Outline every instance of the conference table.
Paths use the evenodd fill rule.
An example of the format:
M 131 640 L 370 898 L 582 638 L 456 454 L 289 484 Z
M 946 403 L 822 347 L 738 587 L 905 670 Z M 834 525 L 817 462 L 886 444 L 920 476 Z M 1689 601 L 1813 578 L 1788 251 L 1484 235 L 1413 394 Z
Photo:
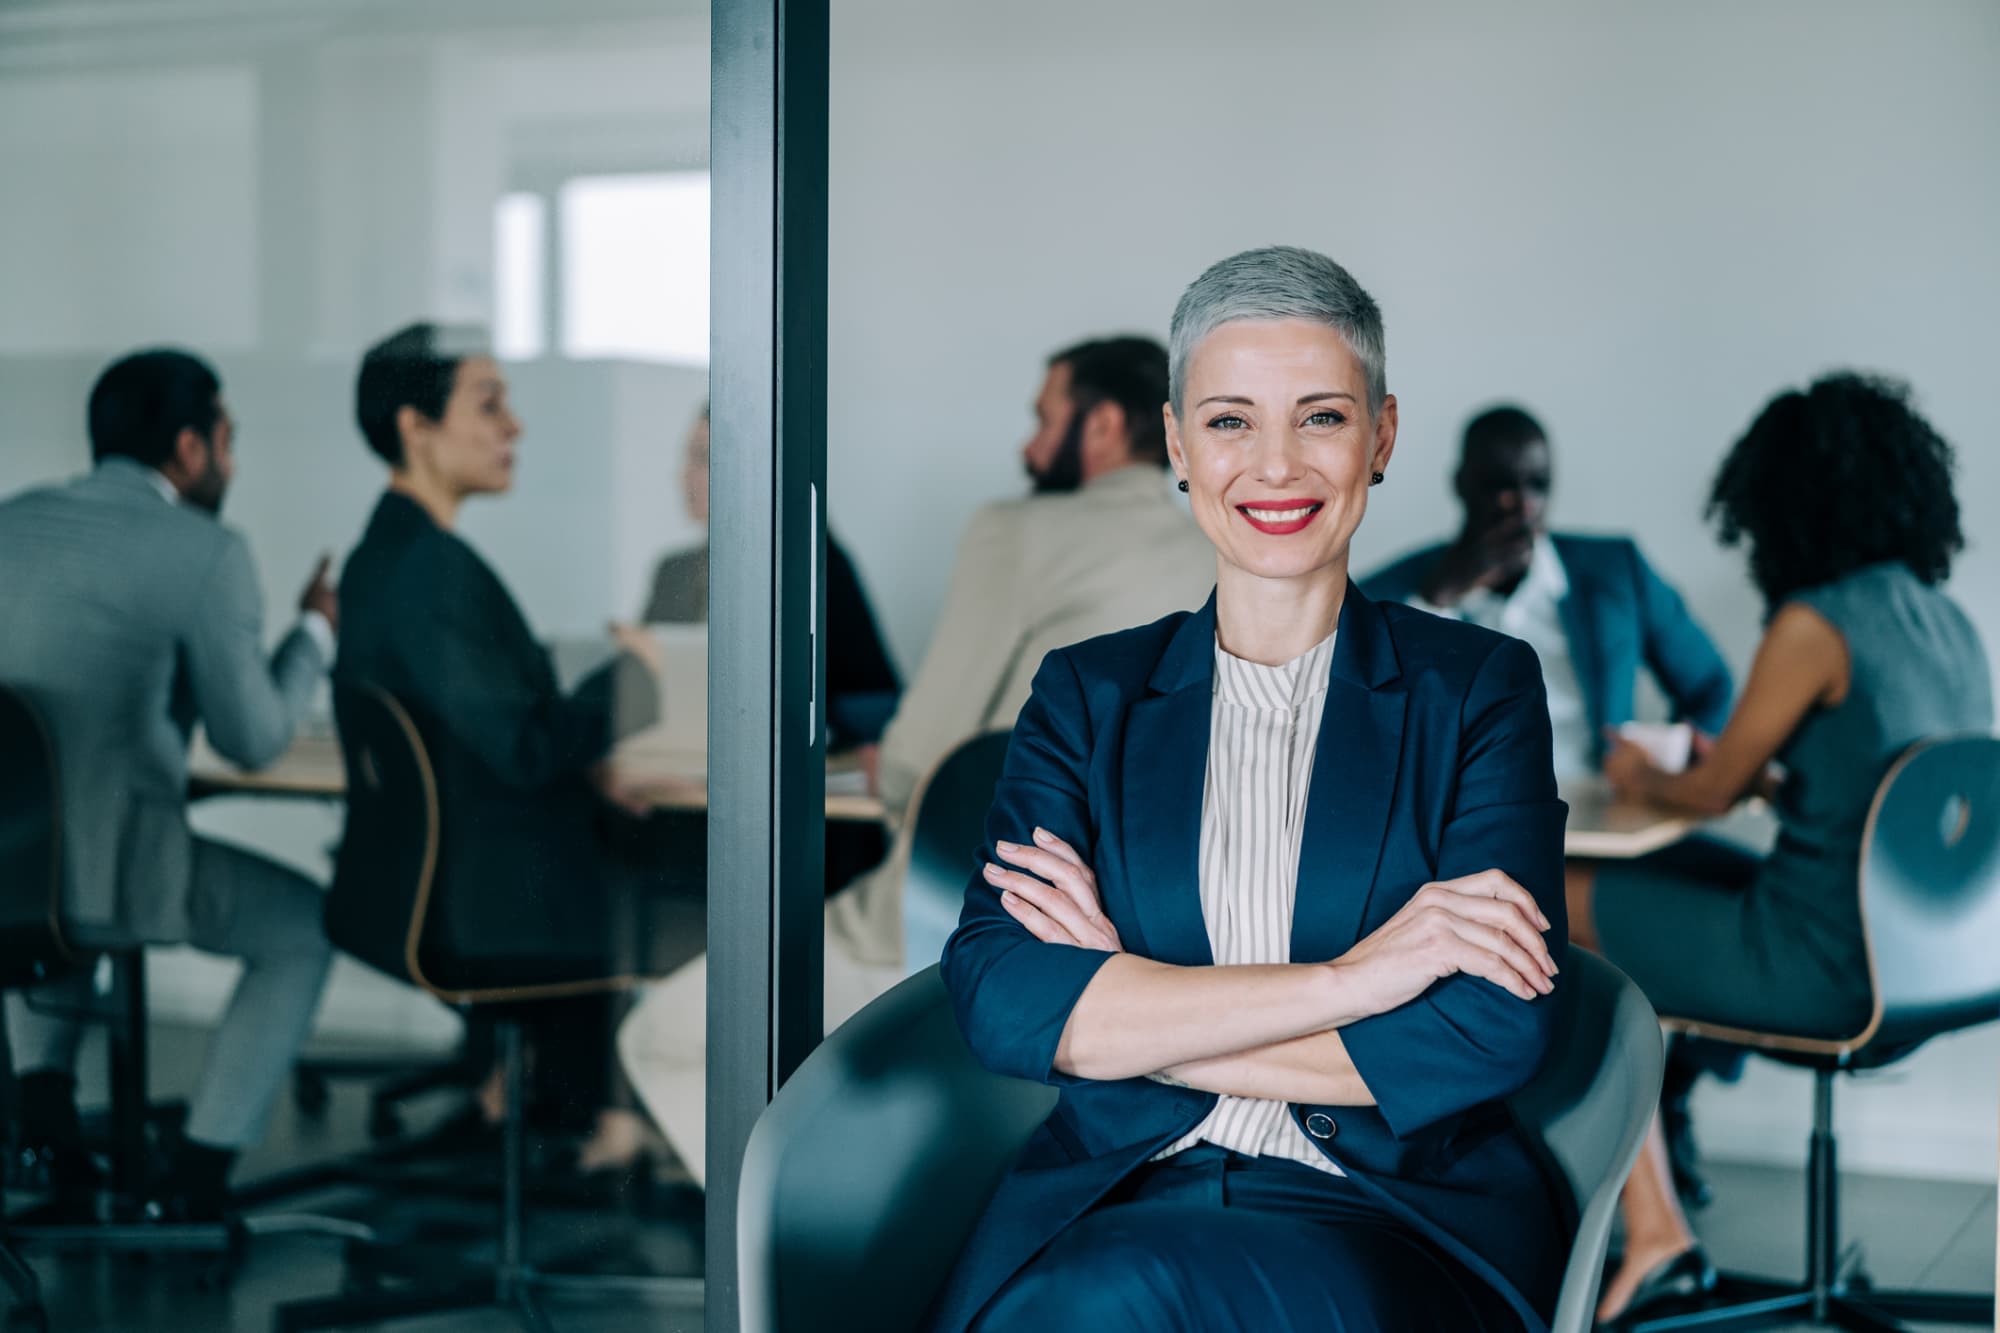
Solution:
M 1719 821 L 1616 797 L 1604 783 L 1589 780 L 1561 784 L 1560 794 L 1570 807 L 1564 851 L 1575 858 L 1628 859 L 1651 854 Z M 199 796 L 233 795 L 338 799 L 345 795 L 346 777 L 337 741 L 323 730 L 303 732 L 276 763 L 253 772 L 229 764 L 198 738 L 189 763 L 192 794 Z M 663 747 L 654 733 L 641 732 L 620 743 L 609 757 L 619 786 L 657 811 L 698 812 L 707 808 L 707 796 L 703 754 Z M 829 761 L 825 810 L 828 821 L 885 824 L 888 815 L 880 799 L 866 792 L 859 769 L 843 755 Z M 1725 817 L 1738 824 L 1747 816 Z
M 222 758 L 198 735 L 190 755 L 189 774 L 191 796 L 246 796 L 342 799 L 346 791 L 346 773 L 337 739 L 323 730 L 307 730 L 298 735 L 277 762 L 259 770 L 245 770 Z M 659 812 L 699 812 L 708 808 L 704 754 L 665 746 L 656 732 L 639 732 L 616 745 L 609 759 L 616 785 L 622 793 Z M 834 822 L 883 824 L 888 817 L 880 799 L 868 793 L 856 760 L 837 754 L 828 761 L 825 818 Z

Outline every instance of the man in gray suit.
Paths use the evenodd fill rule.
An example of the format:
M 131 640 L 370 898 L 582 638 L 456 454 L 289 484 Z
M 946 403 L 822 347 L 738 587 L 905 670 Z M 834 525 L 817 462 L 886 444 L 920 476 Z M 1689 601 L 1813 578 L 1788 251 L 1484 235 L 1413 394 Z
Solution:
M 245 968 L 212 1042 L 174 1163 L 149 1200 L 148 1214 L 165 1221 L 220 1218 L 229 1168 L 239 1150 L 255 1141 L 309 1028 L 330 962 L 317 887 L 293 871 L 236 847 L 194 836 L 186 821 L 187 755 L 192 726 L 199 721 L 217 752 L 248 769 L 268 765 L 282 754 L 331 660 L 337 602 L 321 561 L 301 600 L 301 621 L 267 660 L 262 643 L 262 601 L 247 544 L 217 518 L 233 470 L 232 427 L 214 371 L 186 353 L 154 349 L 128 356 L 105 370 L 91 393 L 88 415 L 95 469 L 68 484 L 32 490 L 0 505 L 0 681 L 24 693 L 51 730 L 60 776 L 64 854 L 63 926 L 73 943 L 89 951 L 181 942 L 242 960 Z M 95 1175 L 80 1145 L 73 1068 L 90 981 L 88 971 L 6 999 L 7 1030 L 19 1079 L 22 1147 L 44 1158 L 61 1208 L 83 1208 Z

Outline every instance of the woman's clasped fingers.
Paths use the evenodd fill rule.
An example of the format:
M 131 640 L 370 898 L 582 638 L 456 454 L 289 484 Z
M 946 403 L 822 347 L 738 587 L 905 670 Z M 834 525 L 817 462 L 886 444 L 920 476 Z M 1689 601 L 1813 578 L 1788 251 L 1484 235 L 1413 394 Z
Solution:
M 985 879 L 1003 893 L 1003 906 L 1008 895 L 1023 901 L 1067 933 L 1068 939 L 1053 942 L 1073 943 L 1082 947 L 1114 949 L 1118 947 L 1114 931 L 1108 930 L 1109 922 L 1098 923 L 1072 895 L 1031 875 L 988 862 L 983 871 Z
M 1502 932 L 1531 957 L 1544 975 L 1553 976 L 1557 970 L 1547 939 L 1529 916 L 1513 903 L 1505 900 L 1459 896 L 1447 907 L 1453 916 Z
M 1051 838 L 1052 845 L 1040 847 L 1004 842 L 996 843 L 997 853 L 1007 865 L 1018 867 L 1059 890 L 1073 902 L 1089 925 L 1113 941 L 1108 947 L 1118 947 L 1116 930 L 1104 912 L 1093 872 L 1065 843 Z
M 1461 952 L 1461 970 L 1468 970 L 1502 985 L 1524 1000 L 1553 992 L 1553 984 L 1549 974 L 1532 954 L 1521 946 L 1506 932 L 1467 918 L 1458 918 L 1451 923 L 1453 931 L 1463 943 L 1471 948 L 1471 967 L 1465 966 L 1467 956 Z
M 1512 904 L 1521 910 L 1543 930 L 1551 929 L 1551 925 L 1532 894 L 1505 872 L 1495 869 L 1485 871 L 1441 883 L 1441 887 L 1470 897 L 1493 899 Z

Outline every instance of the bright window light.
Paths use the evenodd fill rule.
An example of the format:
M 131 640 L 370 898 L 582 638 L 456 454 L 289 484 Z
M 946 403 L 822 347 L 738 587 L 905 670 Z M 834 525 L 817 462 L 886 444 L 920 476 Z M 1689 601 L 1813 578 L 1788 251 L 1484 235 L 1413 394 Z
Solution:
M 560 190 L 561 352 L 570 358 L 617 358 L 706 366 L 709 337 L 709 176 L 704 172 L 579 177 L 568 182 Z
M 502 197 L 495 211 L 495 242 L 494 338 L 496 355 L 504 359 L 533 359 L 546 352 L 546 271 L 547 201 L 538 194 L 517 193 Z

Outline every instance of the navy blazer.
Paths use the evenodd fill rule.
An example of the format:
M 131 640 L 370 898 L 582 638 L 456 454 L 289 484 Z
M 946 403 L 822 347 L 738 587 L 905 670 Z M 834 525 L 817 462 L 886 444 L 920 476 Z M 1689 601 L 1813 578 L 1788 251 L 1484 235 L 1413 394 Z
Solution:
M 1688 721 L 1712 734 L 1721 732 L 1731 709 L 1733 686 L 1728 665 L 1676 591 L 1653 570 L 1631 538 L 1556 534 L 1551 538 L 1571 589 L 1559 608 L 1591 728 L 1594 761 L 1603 759 L 1603 732 L 1633 719 L 1635 682 L 1641 664 L 1649 669 L 1668 699 L 1675 719 Z M 1425 579 L 1447 546 L 1440 542 L 1399 559 L 1360 581 L 1368 596 L 1379 601 L 1409 602 L 1419 595 Z
M 1427 882 L 1499 867 L 1530 890 L 1551 922 L 1550 945 L 1560 965 L 1564 950 L 1563 834 L 1567 808 L 1556 796 L 1545 694 L 1535 654 L 1518 640 L 1400 605 L 1372 603 L 1350 584 L 1343 607 L 1310 785 L 1291 942 L 1294 963 L 1334 960 L 1382 925 Z M 1212 964 L 1198 885 L 1198 854 L 1211 716 L 1215 619 L 1213 598 L 1205 608 L 1050 653 L 1018 720 L 987 824 L 984 858 L 996 861 L 995 841 L 1029 842 L 1038 823 L 1069 843 L 1094 867 L 1104 907 L 1128 952 L 1174 965 Z M 1554 997 L 1525 1002 L 1484 980 L 1460 975 L 1439 982 L 1412 1003 L 1340 1029 L 1376 1107 L 1293 1105 L 1294 1120 L 1324 1111 L 1337 1133 L 1317 1143 L 1358 1185 L 1508 1295 L 1531 1331 L 1545 1328 L 1567 1255 L 1566 1207 L 1501 1102 L 1535 1074 L 1550 1039 Z M 1057 1085 L 1060 1101 L 998 1188 L 933 1311 L 937 1330 L 959 1333 L 1012 1275 L 1134 1169 L 1194 1128 L 1218 1101 L 1215 1094 L 1144 1079 L 1085 1081 L 1054 1070 L 1056 1047 L 1074 1004 L 1109 952 L 1039 942 L 1002 909 L 997 892 L 975 873 L 941 967 L 963 1032 L 980 1061 L 997 1072 Z

